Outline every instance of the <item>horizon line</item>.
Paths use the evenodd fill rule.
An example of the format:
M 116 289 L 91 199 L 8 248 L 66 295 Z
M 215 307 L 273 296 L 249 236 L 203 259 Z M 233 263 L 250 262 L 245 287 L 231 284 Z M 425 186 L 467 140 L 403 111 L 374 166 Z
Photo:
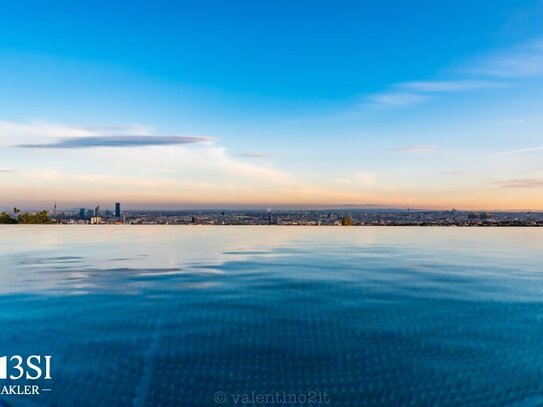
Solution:
M 420 206 L 411 207 L 380 205 L 376 204 L 358 205 L 349 205 L 284 205 L 273 207 L 268 205 L 258 206 L 216 206 L 218 207 L 211 206 L 176 208 L 147 208 L 141 207 L 122 209 L 123 212 L 138 212 L 142 211 L 153 212 L 203 211 L 264 211 L 302 211 L 319 210 L 323 211 L 330 210 L 380 210 L 384 211 L 388 210 L 401 211 L 425 211 L 440 212 L 444 211 L 475 212 L 543 212 L 543 208 L 539 209 L 528 208 L 518 209 L 462 208 L 446 207 L 438 208 L 418 207 Z M 104 207 L 100 204 L 93 204 L 89 206 L 76 206 L 60 208 L 56 207 L 56 212 L 71 211 L 77 211 L 82 208 L 89 209 L 99 206 L 105 211 L 110 209 L 109 207 Z M 20 210 L 25 211 L 41 211 L 39 210 L 54 211 L 53 207 L 48 208 L 24 206 L 19 207 L 15 206 Z M 13 206 L 0 206 L 0 211 L 13 212 Z M 115 209 L 113 204 L 111 209 Z

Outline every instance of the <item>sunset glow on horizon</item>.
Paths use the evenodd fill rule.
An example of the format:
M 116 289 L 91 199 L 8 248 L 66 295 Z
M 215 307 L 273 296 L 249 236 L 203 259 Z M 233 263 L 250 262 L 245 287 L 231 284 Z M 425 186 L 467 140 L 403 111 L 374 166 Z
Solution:
M 0 208 L 50 208 L 55 202 L 64 209 L 122 202 L 125 209 L 363 207 L 487 210 L 543 210 L 543 1 L 506 1 L 461 1 L 448 3 L 344 2 L 334 6 L 327 2 L 243 2 L 243 7 L 232 8 L 219 1 L 185 4 L 110 5 L 102 1 L 82 13 L 76 4 L 55 5 L 39 2 L 3 5 L 0 29 Z M 416 29 L 423 21 L 425 30 Z

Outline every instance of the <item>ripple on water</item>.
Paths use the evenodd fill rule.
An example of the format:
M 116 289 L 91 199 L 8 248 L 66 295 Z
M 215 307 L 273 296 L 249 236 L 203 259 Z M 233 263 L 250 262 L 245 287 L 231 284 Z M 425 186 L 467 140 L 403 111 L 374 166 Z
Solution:
M 265 228 L 265 235 L 249 229 L 219 228 L 193 232 L 188 228 L 156 229 L 156 245 L 149 242 L 149 229 L 132 229 L 128 240 L 94 229 L 92 236 L 71 235 L 62 228 L 36 229 L 36 233 L 54 233 L 53 244 L 10 251 L 0 257 L 0 328 L 0 349 L 7 354 L 52 354 L 54 359 L 53 392 L 39 397 L 42 405 L 189 406 L 214 406 L 213 393 L 289 393 L 326 392 L 334 406 L 535 406 L 543 403 L 543 296 L 541 245 L 526 246 L 525 241 L 537 241 L 539 236 L 527 231 L 531 238 L 511 241 L 506 232 L 498 231 L 490 237 L 479 231 L 402 230 L 393 235 L 390 230 L 360 229 L 366 235 L 318 229 L 308 232 L 295 229 Z M 32 405 L 33 400 L 0 398 L 0 404 Z

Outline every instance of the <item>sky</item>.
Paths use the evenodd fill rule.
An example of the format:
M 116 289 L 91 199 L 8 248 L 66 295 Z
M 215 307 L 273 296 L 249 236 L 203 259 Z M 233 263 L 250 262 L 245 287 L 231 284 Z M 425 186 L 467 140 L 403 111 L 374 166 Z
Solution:
M 37 1 L 11 2 L 0 0 L 0 208 L 48 208 L 109 207 L 120 201 L 125 209 L 360 207 L 378 207 L 483 210 L 543 210 L 543 0 L 368 1 L 130 1 Z

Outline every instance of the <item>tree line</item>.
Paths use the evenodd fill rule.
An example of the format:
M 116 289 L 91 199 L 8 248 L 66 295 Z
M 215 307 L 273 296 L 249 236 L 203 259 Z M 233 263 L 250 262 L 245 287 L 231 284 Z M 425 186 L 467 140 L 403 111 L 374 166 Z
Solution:
M 47 211 L 43 210 L 35 213 L 25 213 L 21 214 L 19 208 L 14 208 L 13 211 L 16 216 L 13 217 L 5 211 L 0 213 L 0 224 L 47 224 L 54 223 L 50 218 Z

